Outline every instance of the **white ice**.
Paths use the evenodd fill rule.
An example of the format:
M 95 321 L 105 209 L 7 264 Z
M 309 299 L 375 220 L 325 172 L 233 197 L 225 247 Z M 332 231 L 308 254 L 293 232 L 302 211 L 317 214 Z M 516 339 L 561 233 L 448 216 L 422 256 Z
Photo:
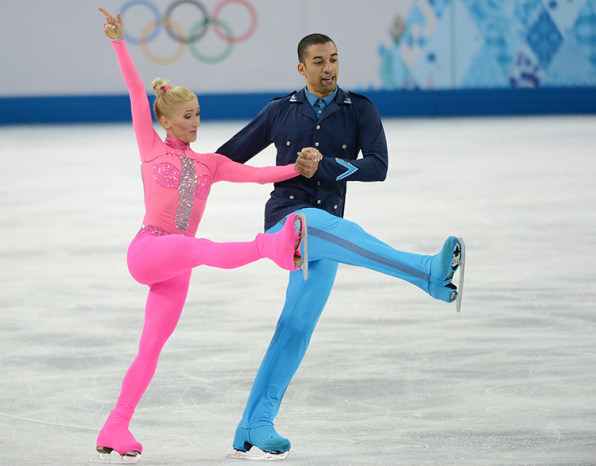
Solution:
M 385 120 L 390 150 L 390 172 L 385 183 L 352 183 L 349 187 L 346 216 L 398 249 L 428 254 L 438 251 L 447 235 L 462 235 L 467 243 L 466 290 L 461 314 L 406 283 L 363 269 L 341 266 L 333 293 L 316 330 L 306 357 L 286 395 L 275 427 L 293 442 L 287 464 L 366 464 L 399 465 L 596 464 L 596 185 L 596 116 Z M 146 289 L 128 276 L 125 252 L 143 217 L 142 190 L 135 138 L 129 123 L 120 125 L 0 127 L 0 465 L 84 465 L 94 456 L 96 435 L 117 398 L 122 377 L 134 357 L 142 325 Z M 225 458 L 255 374 L 282 308 L 287 276 L 267 260 L 236 270 L 196 269 L 180 324 L 164 350 L 156 376 L 138 407 L 130 428 L 145 448 L 141 465 L 239 464 Z M 198 235 L 221 241 L 250 240 L 262 229 L 263 207 L 271 186 L 218 184 L 214 188 Z M 201 129 L 195 151 L 212 152 L 244 123 L 207 123 Z M 274 163 L 272 150 L 251 161 L 255 166 Z

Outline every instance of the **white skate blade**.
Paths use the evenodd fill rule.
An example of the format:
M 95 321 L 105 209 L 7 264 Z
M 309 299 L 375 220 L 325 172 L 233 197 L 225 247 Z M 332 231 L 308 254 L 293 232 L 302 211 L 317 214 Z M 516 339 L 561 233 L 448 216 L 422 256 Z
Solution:
M 88 463 L 97 464 L 135 464 L 139 462 L 141 458 L 141 454 L 137 454 L 133 456 L 121 455 L 114 450 L 110 454 L 104 453 L 98 453 L 96 457 L 90 459 Z
M 277 454 L 267 452 L 263 452 L 259 450 L 259 453 L 251 454 L 247 452 L 242 452 L 237 450 L 233 453 L 227 454 L 226 457 L 229 458 L 244 460 L 269 461 L 277 461 L 285 459 L 289 454 L 289 452 L 284 452 Z
M 301 269 L 303 273 L 304 280 L 308 280 L 308 232 L 306 216 L 301 213 L 296 215 L 295 222 L 295 226 L 299 229 L 297 232 L 300 236 L 302 247 L 302 264 Z M 300 224 L 296 226 L 296 222 L 300 222 Z
M 460 254 L 459 267 L 458 271 L 459 273 L 459 280 L 457 288 L 456 307 L 456 311 L 459 313 L 461 309 L 462 300 L 463 296 L 464 282 L 465 260 L 465 255 L 466 251 L 465 244 L 461 236 L 458 240 L 461 250 Z

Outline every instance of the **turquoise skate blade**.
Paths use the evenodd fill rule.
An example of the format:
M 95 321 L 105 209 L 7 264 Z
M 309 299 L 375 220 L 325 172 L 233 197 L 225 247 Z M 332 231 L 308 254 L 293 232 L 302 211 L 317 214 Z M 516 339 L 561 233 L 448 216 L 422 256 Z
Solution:
M 285 459 L 289 454 L 289 452 L 271 453 L 273 452 L 261 452 L 256 454 L 252 454 L 236 450 L 234 453 L 227 454 L 226 457 L 228 458 L 244 460 L 270 461 L 277 461 Z
M 463 238 L 459 237 L 458 240 L 461 249 L 460 253 L 459 266 L 458 270 L 459 274 L 459 279 L 457 288 L 456 307 L 456 311 L 459 313 L 461 309 L 463 295 L 464 283 L 465 259 L 466 249 L 465 244 Z

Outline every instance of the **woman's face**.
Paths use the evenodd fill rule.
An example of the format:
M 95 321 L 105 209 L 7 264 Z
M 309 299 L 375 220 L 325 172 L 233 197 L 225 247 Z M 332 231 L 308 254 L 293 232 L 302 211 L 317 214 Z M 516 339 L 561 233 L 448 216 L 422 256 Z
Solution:
M 190 143 L 195 141 L 197 137 L 197 130 L 200 125 L 200 109 L 198 101 L 195 97 L 194 99 L 176 104 L 172 109 L 170 118 L 166 118 L 166 125 L 167 135 L 175 137 L 184 142 Z

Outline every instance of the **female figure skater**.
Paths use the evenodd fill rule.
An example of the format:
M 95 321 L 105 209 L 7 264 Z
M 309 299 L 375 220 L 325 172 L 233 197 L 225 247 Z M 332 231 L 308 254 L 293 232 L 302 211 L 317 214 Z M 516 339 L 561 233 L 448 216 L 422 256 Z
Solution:
M 142 227 L 130 245 L 127 257 L 130 274 L 139 282 L 149 286 L 144 325 L 137 356 L 124 377 L 119 397 L 97 439 L 97 452 L 110 454 L 115 449 L 120 455 L 140 458 L 142 447 L 129 430 L 129 424 L 134 411 L 154 374 L 161 350 L 177 324 L 187 295 L 192 268 L 203 265 L 221 268 L 236 268 L 267 256 L 284 269 L 298 271 L 303 263 L 300 248 L 306 229 L 305 218 L 298 215 L 289 218 L 282 230 L 274 234 L 258 234 L 254 241 L 237 243 L 218 243 L 194 237 L 204 210 L 211 184 L 218 181 L 267 183 L 285 180 L 298 175 L 296 165 L 256 168 L 243 165 L 217 154 L 199 154 L 190 149 L 190 142 L 195 141 L 200 123 L 198 100 L 194 93 L 183 87 L 171 87 L 169 81 L 159 78 L 151 84 L 157 96 L 154 106 L 155 116 L 168 135 L 163 142 L 154 130 L 150 108 L 143 84 L 127 51 L 124 40 L 124 26 L 119 12 L 116 19 L 101 7 L 106 19 L 103 30 L 112 43 L 125 81 L 130 94 L 133 124 L 141 157 L 146 211 Z

